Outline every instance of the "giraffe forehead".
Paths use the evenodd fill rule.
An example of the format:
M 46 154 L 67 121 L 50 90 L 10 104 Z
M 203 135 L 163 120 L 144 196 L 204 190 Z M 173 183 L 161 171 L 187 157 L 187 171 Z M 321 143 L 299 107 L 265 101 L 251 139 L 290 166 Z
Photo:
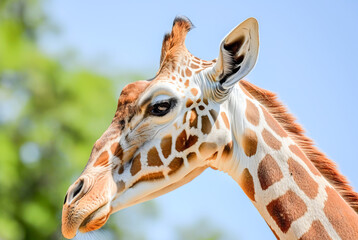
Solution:
M 124 87 L 118 100 L 118 106 L 127 104 L 136 101 L 138 98 L 150 84 L 150 81 L 136 81 L 138 82 L 131 83 L 127 85 Z
M 216 63 L 216 59 L 209 61 L 202 60 L 192 55 L 189 52 L 185 51 L 178 55 L 180 56 L 176 55 L 171 59 L 168 55 L 166 60 L 162 64 L 160 69 L 155 78 L 152 80 L 150 85 L 141 98 L 138 103 L 139 107 L 145 104 L 148 100 L 153 99 L 158 95 L 162 94 L 171 96 L 172 95 L 179 95 L 180 98 L 187 94 L 196 97 L 200 91 L 200 86 L 195 85 L 193 80 L 194 76 L 203 70 L 207 68 L 211 67 Z
M 121 124 L 123 129 L 125 123 L 124 119 L 126 118 L 130 118 L 135 114 L 137 109 L 136 105 L 137 101 L 142 94 L 147 89 L 151 82 L 149 81 L 136 81 L 138 82 L 131 83 L 125 86 L 122 91 L 118 101 L 117 109 L 113 121 L 117 120 L 117 122 Z
M 138 96 L 138 106 L 143 106 L 150 102 L 158 101 L 170 98 L 171 97 L 175 96 L 179 97 L 178 94 L 179 94 L 176 88 L 180 86 L 175 81 L 173 82 L 170 81 L 168 76 L 164 78 L 164 77 L 160 75 L 161 76 L 157 76 L 154 80 L 150 82 L 150 84 L 141 95 Z

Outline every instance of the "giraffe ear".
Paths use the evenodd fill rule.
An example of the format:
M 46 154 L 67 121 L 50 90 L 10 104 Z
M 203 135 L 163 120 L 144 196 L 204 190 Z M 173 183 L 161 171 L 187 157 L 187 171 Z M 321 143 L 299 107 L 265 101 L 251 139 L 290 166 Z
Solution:
M 223 40 L 220 45 L 220 53 L 217 62 L 213 68 L 215 81 L 220 83 L 218 87 L 222 90 L 228 90 L 237 82 L 248 74 L 254 66 L 256 62 L 258 54 L 259 46 L 258 23 L 255 18 L 249 18 L 232 30 Z

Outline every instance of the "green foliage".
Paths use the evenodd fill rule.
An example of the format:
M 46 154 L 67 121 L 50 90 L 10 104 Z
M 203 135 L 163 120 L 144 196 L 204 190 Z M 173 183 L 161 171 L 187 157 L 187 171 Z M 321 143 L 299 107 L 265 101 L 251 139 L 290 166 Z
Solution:
M 0 164 L 0 204 L 2 208 L 0 215 L 0 239 L 57 239 L 60 226 L 61 207 L 65 193 L 73 178 L 82 170 L 88 158 L 92 145 L 109 124 L 115 111 L 116 103 L 111 81 L 88 70 L 66 70 L 55 60 L 49 58 L 38 50 L 35 39 L 37 25 L 29 20 L 25 21 L 29 14 L 26 10 L 27 5 L 38 7 L 35 1 L 6 1 L 1 3 L 0 13 L 4 13 L 0 26 L 0 140 L 1 151 Z M 24 17 L 20 17 L 15 9 L 21 5 Z

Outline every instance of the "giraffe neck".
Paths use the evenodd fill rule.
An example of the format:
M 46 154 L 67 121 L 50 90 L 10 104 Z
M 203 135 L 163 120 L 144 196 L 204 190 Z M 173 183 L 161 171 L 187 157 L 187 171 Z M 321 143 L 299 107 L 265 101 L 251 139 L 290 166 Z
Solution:
M 214 167 L 228 173 L 241 187 L 253 203 L 278 239 L 358 239 L 358 216 L 321 174 L 280 125 L 263 106 L 242 88 L 236 85 L 227 102 L 223 103 L 223 110 L 228 113 L 232 129 L 233 149 L 232 158 L 218 162 Z M 342 209 L 338 214 L 337 209 Z

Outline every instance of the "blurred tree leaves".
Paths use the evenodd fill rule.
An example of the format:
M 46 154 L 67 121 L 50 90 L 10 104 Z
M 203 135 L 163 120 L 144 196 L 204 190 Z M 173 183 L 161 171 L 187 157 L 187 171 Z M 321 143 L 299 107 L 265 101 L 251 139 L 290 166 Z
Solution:
M 202 219 L 189 226 L 184 226 L 178 227 L 177 231 L 178 235 L 177 236 L 177 240 L 183 240 L 181 239 L 190 240 L 219 240 L 223 239 L 230 240 L 236 239 L 231 236 L 222 232 L 222 230 L 217 226 L 215 226 L 211 223 L 205 219 Z
M 38 35 L 46 17 L 41 11 L 41 4 L 37 1 L 11 1 L 7 0 L 0 3 L 0 144 L 1 148 L 0 165 L 0 204 L 2 208 L 0 214 L 0 239 L 57 239 L 60 225 L 61 208 L 64 195 L 73 177 L 84 167 L 94 141 L 100 136 L 110 122 L 116 107 L 116 102 L 111 81 L 85 69 L 67 71 L 55 60 L 48 57 L 39 50 L 36 43 Z

